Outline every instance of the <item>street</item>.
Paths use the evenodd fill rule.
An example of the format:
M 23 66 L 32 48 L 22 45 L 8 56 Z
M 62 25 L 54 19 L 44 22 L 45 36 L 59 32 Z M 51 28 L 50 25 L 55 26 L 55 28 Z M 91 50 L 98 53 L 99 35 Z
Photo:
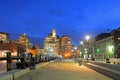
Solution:
M 84 66 L 79 66 L 79 64 L 74 62 L 75 61 L 65 60 L 63 61 L 58 61 L 51 63 L 48 65 L 37 70 L 31 70 L 30 73 L 27 74 L 23 76 L 16 80 L 114 80 L 106 76 L 95 71 Z

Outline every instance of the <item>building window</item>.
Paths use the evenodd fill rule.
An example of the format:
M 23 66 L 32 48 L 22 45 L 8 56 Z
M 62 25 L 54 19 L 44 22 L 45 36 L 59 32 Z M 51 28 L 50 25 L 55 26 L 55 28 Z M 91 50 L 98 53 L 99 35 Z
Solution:
M 120 40 L 120 37 L 118 37 L 118 40 Z

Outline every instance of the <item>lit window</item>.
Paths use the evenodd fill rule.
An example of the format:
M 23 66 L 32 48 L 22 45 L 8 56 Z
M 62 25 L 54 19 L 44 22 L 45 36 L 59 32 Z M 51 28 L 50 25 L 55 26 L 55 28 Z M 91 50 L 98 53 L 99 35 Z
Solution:
M 118 40 L 120 40 L 120 37 L 118 37 Z

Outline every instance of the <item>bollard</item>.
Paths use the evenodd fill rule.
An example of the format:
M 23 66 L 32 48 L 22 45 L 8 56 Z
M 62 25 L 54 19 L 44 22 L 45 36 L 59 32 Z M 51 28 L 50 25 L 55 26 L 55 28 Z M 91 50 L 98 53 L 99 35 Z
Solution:
M 13 70 L 12 69 L 12 62 L 11 53 L 9 52 L 7 52 L 7 71 Z
M 25 59 L 23 58 L 21 58 L 21 69 L 25 69 Z

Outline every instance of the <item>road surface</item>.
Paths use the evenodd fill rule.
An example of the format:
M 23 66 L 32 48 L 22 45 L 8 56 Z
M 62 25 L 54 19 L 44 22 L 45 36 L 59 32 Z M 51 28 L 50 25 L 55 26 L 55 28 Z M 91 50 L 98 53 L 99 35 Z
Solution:
M 48 65 L 37 70 L 31 70 L 30 73 L 27 74 L 23 76 L 16 80 L 114 80 L 106 76 L 95 71 L 84 66 L 79 66 L 78 63 L 73 62 L 69 61 L 65 61 L 67 60 L 63 61 L 59 61 L 51 63 Z

